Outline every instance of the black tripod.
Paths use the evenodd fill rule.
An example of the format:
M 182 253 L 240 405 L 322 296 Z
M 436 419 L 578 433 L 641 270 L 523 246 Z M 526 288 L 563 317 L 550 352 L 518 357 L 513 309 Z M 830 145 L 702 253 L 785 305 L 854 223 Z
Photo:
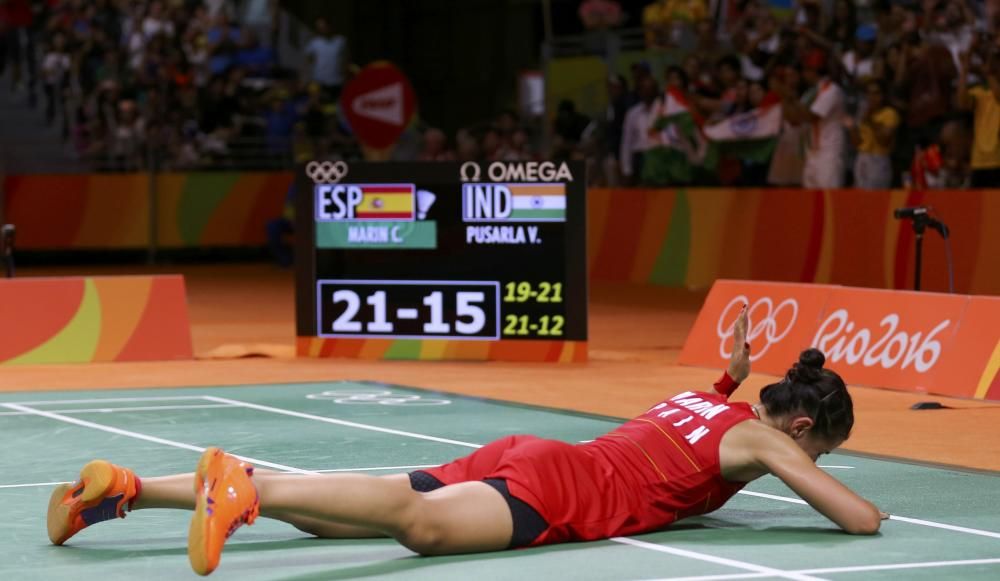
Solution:
M 13 255 L 14 251 L 16 230 L 15 226 L 11 224 L 7 224 L 2 226 L 0 230 L 0 254 L 3 260 L 6 278 L 13 278 L 15 274 L 15 268 Z
M 914 290 L 920 291 L 921 285 L 923 244 L 925 231 L 929 227 L 938 231 L 947 243 L 950 235 L 950 230 L 945 224 L 930 216 L 926 207 L 909 207 L 894 210 L 894 218 L 899 219 L 910 219 L 915 236 L 915 257 Z M 954 292 L 951 271 L 952 266 L 949 257 L 949 279 L 950 291 Z

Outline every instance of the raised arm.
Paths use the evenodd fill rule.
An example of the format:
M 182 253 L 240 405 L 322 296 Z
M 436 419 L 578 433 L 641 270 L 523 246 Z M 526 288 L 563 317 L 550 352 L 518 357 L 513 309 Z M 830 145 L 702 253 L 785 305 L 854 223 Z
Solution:
M 727 370 L 720 379 L 713 385 L 713 389 L 716 393 L 729 397 L 750 374 L 750 346 L 747 340 L 749 322 L 746 305 L 744 305 L 733 327 L 733 350 Z

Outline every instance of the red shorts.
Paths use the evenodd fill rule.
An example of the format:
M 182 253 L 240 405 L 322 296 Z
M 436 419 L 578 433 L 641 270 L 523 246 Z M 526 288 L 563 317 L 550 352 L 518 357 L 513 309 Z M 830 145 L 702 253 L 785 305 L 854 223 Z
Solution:
M 570 541 L 595 540 L 614 536 L 629 519 L 632 512 L 629 491 L 619 490 L 607 469 L 592 456 L 579 447 L 560 441 L 542 439 L 528 435 L 506 436 L 489 444 L 467 456 L 441 466 L 423 470 L 445 484 L 492 479 L 505 479 L 512 496 L 528 504 L 544 518 L 549 526 L 532 542 L 531 546 Z

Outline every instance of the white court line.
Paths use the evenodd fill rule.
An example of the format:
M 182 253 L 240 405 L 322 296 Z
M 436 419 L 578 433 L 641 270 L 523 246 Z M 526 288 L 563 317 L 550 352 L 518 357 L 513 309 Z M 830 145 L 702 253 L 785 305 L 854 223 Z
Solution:
M 854 469 L 854 467 L 852 466 L 840 465 L 817 465 L 818 468 L 827 469 Z
M 480 449 L 483 445 L 461 441 L 376 426 L 310 414 L 279 408 L 224 398 L 205 395 L 201 399 L 273 413 L 350 427 L 413 438 Z
M 190 405 L 145 406 L 106 408 L 72 409 L 56 410 L 44 410 L 53 413 L 71 414 L 92 413 L 104 413 L 127 412 L 145 411 L 168 410 L 195 409 L 225 408 L 230 407 L 234 407 L 227 404 L 194 404 Z M 15 411 L 13 412 L 0 412 L 0 416 L 13 416 L 36 415 L 32 412 L 25 412 Z
M 18 411 L 26 412 L 51 419 L 118 435 L 165 445 L 197 452 L 204 452 L 205 448 L 117 428 L 80 419 L 52 412 L 39 410 L 19 404 L 7 403 L 0 405 Z M 312 472 L 285 465 L 247 457 L 236 454 L 232 455 L 256 465 L 269 467 L 288 472 L 307 474 Z
M 902 516 L 890 515 L 891 520 L 957 532 L 1000 539 L 1000 533 L 992 531 L 971 528 Z M 805 501 L 797 498 L 787 497 L 763 493 L 742 490 L 737 493 L 741 494 L 785 502 L 805 505 L 809 504 Z
M 183 397 L 162 398 L 110 398 L 103 400 L 62 400 L 58 403 L 90 403 L 96 401 L 123 401 L 201 399 L 312 420 L 381 432 L 477 448 L 481 445 L 339 420 L 276 408 L 210 396 Z M 795 571 L 784 571 L 694 552 L 621 537 L 610 539 L 617 542 L 651 550 L 683 556 L 750 570 L 757 573 L 715 577 L 729 579 L 775 576 L 794 579 L 814 579 L 807 574 L 857 570 L 877 570 L 852 568 Z M 0 403 L 4 407 L 72 424 L 133 438 L 203 453 L 204 448 L 65 416 L 54 412 L 38 410 L 27 407 L 22 403 Z M 1000 538 L 1000 533 L 962 527 L 918 519 L 892 516 L 893 520 L 972 534 Z M 877 566 L 871 567 L 894 568 L 945 566 L 955 564 L 983 564 L 1000 562 L 1000 558 L 987 560 L 939 562 Z M 295 473 L 315 474 L 319 471 L 310 471 L 248 457 L 235 455 L 240 458 L 255 464 Z M 743 494 L 798 504 L 808 504 L 800 499 L 747 491 L 739 491 Z M 61 483 L 37 483 L 25 485 L 4 485 L 0 488 L 53 485 Z M 366 469 L 332 469 L 327 471 L 362 471 Z M 386 469 L 404 469 L 404 467 L 382 467 Z M 56 403 L 54 400 L 42 403 Z
M 46 482 L 44 483 L 34 483 L 18 484 L 0 485 L 0 489 L 26 488 L 33 487 L 37 487 L 54 486 L 69 483 L 67 482 Z
M 203 452 L 204 448 L 166 439 L 112 427 L 51 412 L 38 410 L 19 404 L 6 403 L 1 405 L 8 408 L 37 415 L 55 420 L 150 442 L 199 452 Z M 208 400 L 300 417 L 377 431 L 479 448 L 479 445 L 451 440 L 368 426 L 351 422 L 333 421 L 328 418 L 251 404 L 209 396 L 203 396 Z M 816 579 L 808 576 L 791 576 L 780 571 L 740 562 L 682 550 L 670 550 L 666 547 L 629 539 L 619 538 L 614 540 L 621 543 L 662 552 L 672 552 L 677 555 L 725 564 L 746 570 L 763 571 L 786 578 L 809 581 Z M 238 457 L 254 464 L 302 474 L 316 474 L 314 472 L 234 454 Z
M 741 561 L 696 552 L 622 537 L 615 537 L 608 540 L 619 543 L 688 558 L 736 568 L 755 572 L 761 576 L 771 576 L 800 581 L 815 581 L 819 578 L 800 573 L 771 568 Z
M 791 572 L 799 574 L 826 574 L 913 569 L 936 568 L 944 567 L 1000 564 L 1000 558 L 921 562 L 875 565 L 870 565 L 824 568 L 795 570 Z M 771 576 L 765 573 L 745 573 L 747 574 L 717 575 L 678 577 L 663 578 L 649 581 L 718 581 L 761 578 Z
M 25 401 L 5 402 L 0 402 L 0 406 L 9 403 L 21 405 L 42 405 L 59 404 L 114 403 L 140 402 L 149 401 L 169 401 L 192 400 L 200 400 L 203 396 L 190 395 L 192 396 L 158 396 L 136 397 L 104 398 L 82 399 L 54 400 Z
M 302 470 L 303 473 L 331 473 L 346 472 L 350 473 L 380 471 L 407 470 L 438 467 L 441 464 L 432 464 L 430 465 L 387 466 L 379 467 L 363 467 L 347 468 L 312 470 Z M 0 489 L 6 489 L 53 486 L 70 483 L 66 481 L 48 482 L 0 485 Z

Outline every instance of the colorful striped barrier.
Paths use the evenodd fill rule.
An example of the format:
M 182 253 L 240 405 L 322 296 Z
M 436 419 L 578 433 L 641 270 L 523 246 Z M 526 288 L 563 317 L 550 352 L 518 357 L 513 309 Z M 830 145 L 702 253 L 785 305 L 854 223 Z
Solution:
M 376 360 L 386 359 L 425 360 L 491 360 L 529 362 L 575 363 L 586 362 L 588 356 L 586 342 L 527 340 L 473 341 L 453 340 L 401 340 L 379 339 L 336 339 L 312 337 L 297 337 L 297 356 L 318 358 L 346 358 Z
M 202 173 L 157 173 L 153 179 L 147 174 L 14 175 L 4 179 L 4 214 L 6 222 L 16 224 L 18 229 L 18 248 L 28 250 L 97 249 L 145 249 L 151 241 L 150 205 L 155 190 L 156 208 L 156 244 L 161 248 L 238 246 L 263 246 L 266 241 L 266 222 L 283 214 L 284 204 L 292 179 L 292 173 L 262 173 L 202 172 Z
M 592 280 L 621 281 L 707 289 L 718 278 L 827 283 L 890 289 L 912 288 L 915 240 L 908 223 L 893 219 L 892 210 L 901 206 L 931 205 L 938 216 L 951 227 L 956 292 L 974 294 L 1000 294 L 1000 241 L 995 225 L 1000 223 L 1000 190 L 961 190 L 924 192 L 843 190 L 827 191 L 767 189 L 698 189 L 621 190 L 595 189 L 588 191 L 588 255 Z M 938 234 L 928 231 L 924 246 L 924 290 L 948 291 L 945 246 Z
M 1000 252 L 1000 236 L 989 235 L 1000 221 L 1000 190 L 937 190 L 923 193 L 899 191 L 756 189 L 593 189 L 588 192 L 588 253 L 591 279 L 707 289 L 717 278 L 733 278 L 839 284 L 877 288 L 904 289 L 912 285 L 914 240 L 908 224 L 892 219 L 893 208 L 929 204 L 951 228 L 957 293 L 1000 294 L 1000 270 L 992 266 Z M 5 180 L 5 220 L 18 226 L 18 247 L 29 250 L 146 248 L 150 240 L 150 180 L 148 174 L 94 174 L 9 176 Z M 157 203 L 157 244 L 164 248 L 219 246 L 262 246 L 265 242 L 265 223 L 282 214 L 284 201 L 292 181 L 292 173 L 158 173 L 154 181 Z M 924 248 L 924 289 L 947 291 L 945 247 L 936 233 L 929 233 Z
M 717 368 L 727 364 L 732 348 L 732 325 L 744 303 L 749 307 L 751 359 L 755 371 L 783 375 L 798 358 L 800 350 L 814 346 L 825 353 L 829 369 L 839 372 L 847 383 L 977 399 L 1000 400 L 1000 298 L 954 294 L 855 288 L 831 285 L 775 283 L 720 279 L 714 284 L 687 339 L 679 363 Z
M 0 364 L 12 365 L 191 359 L 193 355 L 184 282 L 182 276 L 124 276 L 120 277 L 79 277 L 0 279 L 0 324 L 11 332 L 0 335 Z

